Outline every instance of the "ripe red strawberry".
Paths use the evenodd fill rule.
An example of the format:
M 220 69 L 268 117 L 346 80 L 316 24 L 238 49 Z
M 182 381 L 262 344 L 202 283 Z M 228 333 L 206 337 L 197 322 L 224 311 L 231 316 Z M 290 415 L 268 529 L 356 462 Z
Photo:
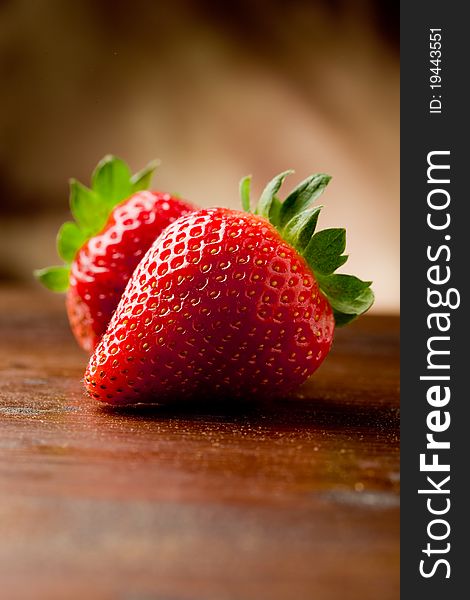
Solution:
M 67 222 L 61 228 L 58 235 L 58 253 L 68 263 L 62 266 L 46 268 L 36 272 L 39 279 L 50 289 L 57 291 L 67 291 L 66 306 L 71 328 L 80 346 L 84 349 L 91 352 L 105 331 L 110 319 L 133 272 L 147 250 L 166 227 L 181 216 L 196 209 L 185 201 L 162 192 L 138 191 L 148 186 L 155 164 L 150 165 L 132 178 L 126 163 L 109 155 L 100 162 L 92 177 L 92 188 L 88 189 L 76 181 L 71 182 L 71 210 L 77 223 Z
M 281 205 L 276 195 L 287 172 L 269 182 L 261 197 L 255 214 L 219 208 L 206 209 L 184 216 L 168 227 L 147 253 L 130 280 L 106 332 L 91 358 L 85 376 L 85 386 L 91 396 L 112 404 L 159 402 L 196 396 L 246 397 L 256 393 L 264 395 L 284 394 L 301 383 L 318 368 L 330 350 L 335 326 L 345 324 L 369 308 L 374 300 L 369 284 L 351 276 L 334 274 L 335 269 L 344 263 L 345 233 L 344 229 L 330 229 L 314 233 L 320 207 L 310 208 L 310 203 L 320 195 L 330 178 L 325 175 L 313 175 L 300 184 Z M 244 208 L 249 211 L 249 181 L 246 177 L 241 186 Z

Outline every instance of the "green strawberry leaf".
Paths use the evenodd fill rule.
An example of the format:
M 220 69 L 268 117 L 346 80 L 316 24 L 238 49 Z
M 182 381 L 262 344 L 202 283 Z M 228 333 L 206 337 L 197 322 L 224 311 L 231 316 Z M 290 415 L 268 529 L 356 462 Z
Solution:
M 131 188 L 132 193 L 143 190 L 149 189 L 152 177 L 155 171 L 160 163 L 158 160 L 153 160 L 147 164 L 144 168 L 132 176 L 130 180 L 131 182 Z
M 282 207 L 282 203 L 276 195 L 272 199 L 271 206 L 269 210 L 269 222 L 274 223 L 278 224 L 279 223 L 280 213 Z
M 71 212 L 79 228 L 86 234 L 88 234 L 87 239 L 102 228 L 106 222 L 109 212 L 106 202 L 103 201 L 99 194 L 83 185 L 75 179 L 70 179 L 70 195 L 69 199 Z
M 243 210 L 246 212 L 250 212 L 250 194 L 251 180 L 251 176 L 245 176 L 240 182 L 240 193 Z
M 333 297 L 341 297 L 346 300 L 350 300 L 355 298 L 366 289 L 369 288 L 372 282 L 368 281 L 363 281 L 354 276 L 342 274 L 336 274 L 328 276 L 319 276 L 319 281 L 327 294 Z
M 257 214 L 264 217 L 269 220 L 271 208 L 275 197 L 281 186 L 284 180 L 288 175 L 294 172 L 291 170 L 287 170 L 272 179 L 265 188 L 262 193 L 257 206 L 256 213 Z
M 368 310 L 372 305 L 375 299 L 373 291 L 369 288 L 372 282 L 368 281 L 363 281 L 354 276 L 343 274 L 333 274 L 325 276 L 315 273 L 322 292 L 328 300 L 333 310 L 336 326 L 340 327 L 347 324 Z
M 120 201 L 131 195 L 132 191 L 131 174 L 129 167 L 124 161 L 112 155 L 106 155 L 98 164 L 92 175 L 92 188 L 98 195 L 102 197 L 107 205 L 112 208 Z
M 70 179 L 70 210 L 76 222 L 69 221 L 63 224 L 59 230 L 57 237 L 57 250 L 59 255 L 66 263 L 62 266 L 56 266 L 38 270 L 34 273 L 38 280 L 51 290 L 62 292 L 67 290 L 70 265 L 79 249 L 92 237 L 101 231 L 105 226 L 114 207 L 137 191 L 148 189 L 154 171 L 158 165 L 158 161 L 153 161 L 133 176 L 128 166 L 122 159 L 107 154 L 98 164 L 92 175 L 92 184 L 90 189 L 74 179 Z
M 346 245 L 346 230 L 340 227 L 336 229 L 327 229 L 320 231 L 312 236 L 305 249 L 303 254 L 307 261 L 314 271 L 327 275 L 332 273 L 347 261 L 347 256 L 342 256 Z
M 285 240 L 298 249 L 304 250 L 309 243 L 314 233 L 322 206 L 318 206 L 304 210 L 300 213 L 293 216 L 284 227 L 282 235 Z
M 363 281 L 354 276 L 343 274 L 334 274 L 326 276 L 317 274 L 317 279 L 321 289 L 328 298 L 333 309 L 339 312 L 349 314 L 359 314 L 369 308 L 374 298 L 370 289 L 371 281 Z
M 288 196 L 283 203 L 280 218 L 280 223 L 281 227 L 285 226 L 288 221 L 308 207 L 321 195 L 331 179 L 331 176 L 324 174 L 315 174 L 310 176 L 300 183 Z
M 70 269 L 68 266 L 63 265 L 59 266 L 53 266 L 36 270 L 34 272 L 35 277 L 47 288 L 52 291 L 59 292 L 64 292 L 68 289 Z
M 331 179 L 329 175 L 321 173 L 309 176 L 296 187 L 282 203 L 278 198 L 277 194 L 285 178 L 291 171 L 285 171 L 272 179 L 265 188 L 258 202 L 255 213 L 267 219 L 276 228 L 283 239 L 294 247 L 305 259 L 312 271 L 323 294 L 331 305 L 335 318 L 336 326 L 343 326 L 368 310 L 374 302 L 374 295 L 369 281 L 363 281 L 351 275 L 337 274 L 334 272 L 347 261 L 348 256 L 343 254 L 346 246 L 346 229 L 338 228 L 327 229 L 314 233 L 322 206 L 312 206 L 313 202 L 322 194 Z M 246 178 L 241 183 L 242 204 L 245 210 L 249 210 L 250 203 L 247 201 Z
M 80 229 L 76 223 L 69 221 L 63 224 L 59 230 L 57 237 L 57 250 L 60 257 L 66 262 L 71 262 L 74 258 L 77 251 L 86 241 L 86 234 Z

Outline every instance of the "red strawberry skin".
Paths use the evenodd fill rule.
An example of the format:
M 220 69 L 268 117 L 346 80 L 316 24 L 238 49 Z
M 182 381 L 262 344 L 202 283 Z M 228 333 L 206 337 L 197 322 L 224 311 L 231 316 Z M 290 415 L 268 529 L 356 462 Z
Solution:
M 276 229 L 263 217 L 221 208 L 201 210 L 180 218 L 166 229 L 146 254 L 130 280 L 107 330 L 92 356 L 85 374 L 85 386 L 89 395 L 109 404 L 157 403 L 197 396 L 243 397 L 285 394 L 306 380 L 320 365 L 330 350 L 335 324 L 332 308 L 320 291 L 311 270 L 302 256 L 281 238 Z
M 87 241 L 78 251 L 71 265 L 70 284 L 66 298 L 67 312 L 72 330 L 79 344 L 84 350 L 91 352 L 105 331 L 130 277 L 145 253 L 156 239 L 167 226 L 183 215 L 195 210 L 194 206 L 185 201 L 166 193 L 146 191 L 139 191 L 114 208 L 103 230 L 98 234 Z

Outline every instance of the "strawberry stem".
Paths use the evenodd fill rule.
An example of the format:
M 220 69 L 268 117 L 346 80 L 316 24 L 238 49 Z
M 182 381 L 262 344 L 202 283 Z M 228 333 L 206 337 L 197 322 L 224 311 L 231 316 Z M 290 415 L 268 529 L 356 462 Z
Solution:
M 262 193 L 254 212 L 268 220 L 278 231 L 282 238 L 296 249 L 304 258 L 313 272 L 322 292 L 328 300 L 333 310 L 337 327 L 345 325 L 367 311 L 374 303 L 374 294 L 370 287 L 372 282 L 361 280 L 355 276 L 335 273 L 347 260 L 348 256 L 343 254 L 346 246 L 346 231 L 342 228 L 333 228 L 315 232 L 318 219 L 322 206 L 312 206 L 313 202 L 323 193 L 332 177 L 326 174 L 314 174 L 308 177 L 295 188 L 291 192 L 283 202 L 278 199 L 277 194 L 286 176 L 294 172 L 290 170 L 277 175 L 269 182 Z M 245 178 L 240 182 L 243 210 L 250 211 L 249 188 L 251 178 Z
M 61 227 L 57 235 L 57 250 L 60 257 L 64 261 L 64 265 L 48 267 L 34 271 L 35 277 L 50 290 L 58 292 L 64 292 L 68 290 L 69 281 L 70 265 L 79 249 L 91 238 L 102 230 L 115 206 L 129 197 L 136 192 L 149 188 L 152 176 L 159 163 L 158 161 L 153 161 L 133 176 L 128 166 L 123 160 L 111 155 L 106 155 L 98 164 L 92 175 L 91 187 L 89 188 L 74 179 L 70 179 L 70 194 L 69 199 L 70 209 L 75 221 L 67 221 Z

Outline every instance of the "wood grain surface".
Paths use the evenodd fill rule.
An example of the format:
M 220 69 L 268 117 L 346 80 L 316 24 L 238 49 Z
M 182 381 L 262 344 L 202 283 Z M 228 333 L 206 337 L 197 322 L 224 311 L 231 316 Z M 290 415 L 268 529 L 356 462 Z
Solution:
M 38 289 L 0 289 L 0 371 L 0 595 L 1 599 L 236 600 L 388 600 L 399 599 L 399 475 L 398 318 L 366 317 L 338 332 L 333 351 L 318 373 L 293 397 L 267 403 L 253 400 L 242 406 L 225 405 L 223 400 L 202 406 L 130 411 L 106 409 L 83 396 L 81 380 L 87 358 L 76 346 L 67 327 L 62 298 Z

